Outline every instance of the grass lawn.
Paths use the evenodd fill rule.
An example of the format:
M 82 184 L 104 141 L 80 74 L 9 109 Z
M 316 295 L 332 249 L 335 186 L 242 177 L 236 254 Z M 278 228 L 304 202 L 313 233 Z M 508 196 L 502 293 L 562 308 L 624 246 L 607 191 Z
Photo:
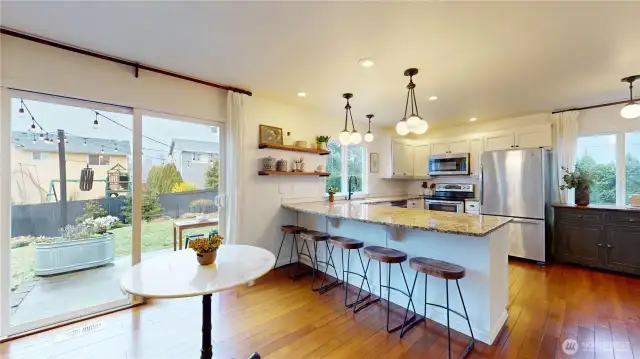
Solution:
M 142 252 L 146 252 L 169 248 L 173 248 L 173 220 L 162 220 L 164 221 L 142 222 Z M 11 252 L 12 287 L 28 281 L 34 277 L 34 261 L 35 245 L 12 249 Z M 132 231 L 130 226 L 120 228 L 111 230 L 115 235 L 115 251 L 116 257 L 126 256 L 131 254 L 132 246 Z M 218 226 L 208 228 L 202 228 L 183 230 L 183 236 L 195 233 L 209 234 L 207 233 Z

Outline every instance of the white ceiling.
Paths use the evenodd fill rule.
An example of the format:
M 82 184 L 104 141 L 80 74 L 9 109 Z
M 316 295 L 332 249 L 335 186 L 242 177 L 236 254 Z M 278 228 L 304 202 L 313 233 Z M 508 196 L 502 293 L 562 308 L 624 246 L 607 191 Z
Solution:
M 628 96 L 628 90 L 619 78 L 640 73 L 639 22 L 640 3 L 575 3 L 474 3 L 442 2 L 414 3 L 224 2 L 14 2 L 2 1 L 2 25 L 21 31 L 200 78 L 242 88 L 289 103 L 312 107 L 327 114 L 343 116 L 342 92 L 354 92 L 353 113 L 361 121 L 366 113 L 375 113 L 374 122 L 392 124 L 403 116 L 407 79 L 402 74 L 407 67 L 417 67 L 421 71 L 415 78 L 420 114 L 433 124 L 466 121 L 470 116 L 486 120 L 622 99 Z M 356 64 L 363 56 L 376 58 L 376 66 L 366 69 Z M 300 90 L 309 94 L 305 99 L 295 96 Z M 436 94 L 440 99 L 431 103 L 426 99 Z

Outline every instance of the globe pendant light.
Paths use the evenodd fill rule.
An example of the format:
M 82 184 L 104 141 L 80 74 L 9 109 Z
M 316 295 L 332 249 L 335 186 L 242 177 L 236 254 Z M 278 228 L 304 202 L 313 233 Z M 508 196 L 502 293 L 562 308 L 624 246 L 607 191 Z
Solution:
M 424 134 L 428 129 L 428 123 L 423 119 L 419 115 L 416 98 L 415 97 L 415 85 L 412 80 L 412 77 L 418 73 L 418 69 L 414 68 L 406 69 L 403 75 L 411 77 L 409 83 L 407 86 L 408 92 L 405 107 L 405 113 L 403 119 L 398 122 L 396 126 L 396 131 L 398 134 L 403 136 L 411 132 L 418 134 Z M 411 113 L 408 117 L 407 114 L 409 107 L 409 103 L 411 103 Z
M 359 144 L 363 137 L 359 134 L 355 128 L 351 111 L 351 106 L 349 102 L 350 98 L 354 95 L 350 93 L 346 93 L 342 95 L 347 101 L 345 108 L 345 123 L 343 132 L 339 136 L 339 140 L 341 144 L 345 146 L 349 144 Z M 350 134 L 347 128 L 349 119 L 351 120 L 352 127 L 352 131 Z
M 371 119 L 375 116 L 373 114 L 369 114 L 365 116 L 368 118 L 369 122 L 368 132 L 365 134 L 364 139 L 367 142 L 371 142 L 374 140 L 374 136 L 371 132 L 370 127 L 371 123 Z
M 634 119 L 640 117 L 640 106 L 633 98 L 633 82 L 638 79 L 640 79 L 640 75 L 630 76 L 622 79 L 621 82 L 628 82 L 629 84 L 630 98 L 630 102 L 626 106 L 621 109 L 620 113 L 623 118 L 628 119 Z

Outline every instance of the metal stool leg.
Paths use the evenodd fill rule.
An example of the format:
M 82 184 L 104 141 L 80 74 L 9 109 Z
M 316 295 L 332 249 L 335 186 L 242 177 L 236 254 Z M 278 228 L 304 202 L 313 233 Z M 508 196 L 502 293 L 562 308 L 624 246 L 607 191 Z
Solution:
M 403 338 L 406 333 L 412 328 L 416 325 L 425 320 L 426 316 L 426 304 L 425 307 L 425 316 L 418 316 L 415 313 L 415 306 L 414 309 L 414 316 L 409 320 L 407 320 L 409 309 L 411 302 L 407 304 L 405 312 L 405 316 L 403 322 L 403 326 L 400 334 L 400 338 Z M 410 293 L 410 297 L 412 298 L 418 278 L 419 272 L 416 272 Z
M 449 281 L 445 279 L 446 297 L 447 317 L 447 328 L 448 348 L 448 359 L 451 359 L 451 335 L 450 330 L 451 332 L 450 325 L 450 316 L 449 295 Z
M 456 283 L 460 297 L 463 307 L 463 308 L 470 332 L 471 336 L 471 340 L 463 353 L 460 357 L 461 358 L 465 358 L 473 348 L 475 340 L 473 332 L 470 323 L 469 317 L 467 312 L 466 307 L 460 288 L 459 282 L 460 281 L 456 280 Z
M 298 256 L 298 261 L 296 266 L 295 267 L 295 271 L 291 272 L 289 276 L 290 279 L 296 279 L 305 275 L 309 272 L 299 273 L 300 263 L 300 257 L 303 256 L 307 257 L 311 263 L 312 264 L 312 268 L 315 268 L 315 264 L 314 259 L 311 255 L 310 249 L 308 245 L 306 239 L 305 241 L 303 237 L 303 243 L 300 247 L 300 250 L 297 252 Z M 307 252 L 308 253 L 304 253 L 304 250 L 306 246 Z M 297 237 L 295 237 L 296 239 L 296 248 L 297 246 Z
M 325 241 L 326 250 L 327 258 L 324 262 L 319 262 L 325 264 L 325 269 L 323 275 L 322 281 L 318 290 L 320 294 L 323 294 L 335 287 L 343 284 L 343 281 L 340 281 L 340 279 L 332 257 L 335 247 L 332 245 L 330 249 L 328 242 Z M 336 279 L 332 282 L 326 285 L 324 285 L 328 270 L 329 267 L 332 267 L 334 269 L 335 277 Z
M 294 232 L 291 244 L 290 256 L 290 260 L 289 265 L 293 264 L 292 263 L 293 255 L 294 251 L 294 247 L 297 247 L 297 238 L 295 233 Z M 298 259 L 299 261 L 299 256 Z M 297 254 L 297 251 L 296 252 Z
M 360 300 L 360 295 L 365 281 L 367 281 L 367 285 L 368 285 L 368 281 L 367 274 L 371 259 L 369 258 L 366 266 L 364 269 L 364 273 L 360 287 L 358 293 L 356 300 L 356 303 L 362 303 L 363 303 L 363 304 L 359 306 L 358 305 L 354 305 L 354 314 L 366 308 L 375 303 L 380 301 L 380 296 L 377 297 L 377 298 L 364 303 Z
M 276 259 L 275 263 L 274 264 L 274 269 L 278 269 L 277 264 L 282 247 L 286 237 L 286 232 L 284 232 L 283 235 Z M 188 242 L 188 239 L 187 240 Z
M 344 260 L 342 257 L 343 278 L 343 282 L 345 286 L 344 291 L 345 289 L 344 297 L 345 295 L 344 304 L 346 308 L 350 308 L 362 303 L 371 297 L 371 291 L 370 284 L 367 278 L 366 282 L 368 290 L 368 294 L 362 298 L 360 298 L 355 301 L 351 303 L 348 303 L 348 279 L 350 274 L 362 277 L 364 276 L 360 274 L 350 271 L 350 248 L 346 251 L 348 252 L 346 272 L 344 269 Z M 365 267 L 358 249 L 355 249 L 358 254 L 362 269 L 365 274 Z M 345 279 L 345 272 L 346 274 L 346 282 Z M 344 252 L 344 249 L 341 250 Z

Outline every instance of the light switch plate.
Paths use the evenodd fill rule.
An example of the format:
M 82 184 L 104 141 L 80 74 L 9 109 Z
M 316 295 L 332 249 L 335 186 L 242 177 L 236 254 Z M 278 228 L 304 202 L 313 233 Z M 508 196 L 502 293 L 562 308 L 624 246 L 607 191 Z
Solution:
M 279 184 L 279 194 L 287 194 L 290 186 L 287 184 L 281 184 L 283 183 Z

